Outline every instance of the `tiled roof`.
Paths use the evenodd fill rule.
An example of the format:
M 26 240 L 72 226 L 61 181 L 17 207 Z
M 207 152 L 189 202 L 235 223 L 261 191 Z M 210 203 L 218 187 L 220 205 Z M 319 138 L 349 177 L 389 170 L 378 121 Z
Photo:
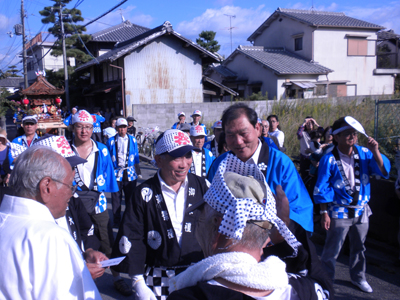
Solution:
M 348 28 L 358 28 L 379 30 L 385 27 L 378 25 L 361 20 L 350 17 L 341 12 L 331 12 L 311 10 L 286 9 L 282 8 L 278 8 L 248 39 L 248 41 L 253 41 L 255 37 L 261 33 L 265 27 L 269 26 L 269 24 L 281 16 L 285 16 L 294 19 L 312 26 L 325 27 Z
M 112 62 L 125 55 L 130 53 L 137 48 L 146 44 L 165 34 L 173 35 L 181 40 L 190 46 L 194 47 L 205 55 L 209 57 L 216 62 L 220 61 L 220 57 L 203 48 L 189 39 L 186 38 L 174 31 L 170 22 L 166 21 L 162 25 L 150 30 L 143 33 L 131 39 L 125 41 L 118 44 L 117 47 L 90 61 L 82 65 L 75 69 L 75 71 L 79 71 L 87 68 L 93 65 L 108 61 L 108 62 Z
M 282 48 L 265 48 L 261 46 L 239 46 L 233 54 L 237 53 L 241 53 L 251 58 L 267 67 L 272 70 L 279 75 L 288 74 L 326 74 L 334 71 L 316 63 L 311 62 L 304 59 Z
M 385 28 L 381 26 L 361 20 L 346 16 L 344 13 L 338 12 L 311 11 L 307 10 L 286 9 L 278 8 L 278 11 L 285 15 L 292 17 L 307 23 L 314 26 L 323 26 L 342 27 L 346 27 L 369 28 L 380 29 Z
M 379 40 L 383 40 L 396 39 L 400 39 L 400 35 L 396 34 L 393 30 L 389 30 L 387 31 L 381 31 L 377 33 L 378 39 Z
M 221 65 L 217 65 L 219 66 L 214 66 L 213 69 L 214 70 L 222 75 L 223 77 L 228 78 L 236 78 L 237 76 L 237 74 L 226 67 Z
M 145 27 L 133 24 L 127 20 L 122 23 L 117 25 L 92 34 L 92 41 L 109 42 L 122 42 L 133 38 L 137 36 L 150 30 L 150 29 Z
M 24 81 L 24 78 L 22 77 L 7 77 L 9 78 L 1 79 L 0 82 L 0 87 L 15 87 L 19 88 L 20 87 L 20 83 Z

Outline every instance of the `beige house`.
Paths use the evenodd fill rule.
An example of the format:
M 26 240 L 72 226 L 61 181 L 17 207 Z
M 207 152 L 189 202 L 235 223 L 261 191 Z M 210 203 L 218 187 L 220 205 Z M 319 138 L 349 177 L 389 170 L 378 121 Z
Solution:
M 207 70 L 210 77 L 239 92 L 241 97 L 247 97 L 255 92 L 268 92 L 268 99 L 324 97 L 391 94 L 394 89 L 394 76 L 378 69 L 376 52 L 377 34 L 384 27 L 347 16 L 343 13 L 287 9 L 278 8 L 271 16 L 252 33 L 248 39 L 252 46 L 240 46 L 219 66 Z

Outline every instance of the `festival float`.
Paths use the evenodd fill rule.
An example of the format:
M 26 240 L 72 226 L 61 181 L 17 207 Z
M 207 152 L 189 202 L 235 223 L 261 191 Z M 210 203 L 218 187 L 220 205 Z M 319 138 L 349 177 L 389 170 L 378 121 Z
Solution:
M 61 112 L 62 96 L 65 92 L 64 89 L 56 88 L 45 79 L 43 72 L 36 72 L 37 77 L 36 82 L 27 88 L 18 92 L 22 98 L 21 103 L 25 112 L 29 115 L 37 114 L 38 118 L 38 135 L 41 136 L 46 133 L 57 135 L 64 135 L 67 127 L 62 121 Z

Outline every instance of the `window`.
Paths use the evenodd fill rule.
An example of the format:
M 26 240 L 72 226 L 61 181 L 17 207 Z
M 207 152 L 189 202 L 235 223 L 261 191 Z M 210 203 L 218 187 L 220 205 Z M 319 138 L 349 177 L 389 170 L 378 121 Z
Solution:
M 348 56 L 366 56 L 368 52 L 368 41 L 364 38 L 348 38 Z
M 296 37 L 294 41 L 295 43 L 295 51 L 303 50 L 302 49 L 302 44 L 303 38 L 301 37 L 297 38 Z

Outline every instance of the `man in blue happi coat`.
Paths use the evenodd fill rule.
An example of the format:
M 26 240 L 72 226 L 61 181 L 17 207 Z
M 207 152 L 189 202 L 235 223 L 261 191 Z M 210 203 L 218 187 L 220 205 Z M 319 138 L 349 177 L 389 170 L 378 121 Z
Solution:
M 206 178 L 209 170 L 215 158 L 211 152 L 203 147 L 204 145 L 206 134 L 203 126 L 198 125 L 196 126 L 192 126 L 190 130 L 190 138 L 192 142 L 193 146 L 201 150 L 200 152 L 192 151 L 192 156 L 193 160 L 190 168 L 190 172 L 200 177 Z
M 227 145 L 231 151 L 220 155 L 213 163 L 208 174 L 208 179 L 211 183 L 221 161 L 225 159 L 227 153 L 234 153 L 241 160 L 248 163 L 257 164 L 259 168 L 264 174 L 269 185 L 274 194 L 277 186 L 281 185 L 288 198 L 290 207 L 290 219 L 298 224 L 304 229 L 309 232 L 313 232 L 313 204 L 303 183 L 295 167 L 289 157 L 280 151 L 270 147 L 264 141 L 259 139 L 260 125 L 257 120 L 257 113 L 245 104 L 240 103 L 232 106 L 224 111 L 222 119 L 222 128 L 225 133 Z
M 332 126 L 335 148 L 329 153 L 322 157 L 319 163 L 317 182 L 314 191 L 314 201 L 321 206 L 321 225 L 327 232 L 325 244 L 321 259 L 325 269 L 333 281 L 335 274 L 335 263 L 348 232 L 349 233 L 350 249 L 350 268 L 351 282 L 363 291 L 369 293 L 373 291 L 365 277 L 366 264 L 364 243 L 367 235 L 371 211 L 368 205 L 370 198 L 370 175 L 375 174 L 387 178 L 390 170 L 390 161 L 380 153 L 377 142 L 369 136 L 367 147 L 357 146 L 357 132 L 353 124 L 348 117 L 336 120 Z
M 76 155 L 87 160 L 85 164 L 80 164 L 75 167 L 75 173 L 74 184 L 78 184 L 78 193 L 81 199 L 89 194 L 89 196 L 95 195 L 96 199 L 94 207 L 88 212 L 91 216 L 93 222 L 95 226 L 95 232 L 99 237 L 101 244 L 100 250 L 105 253 L 108 257 L 111 255 L 111 246 L 112 238 L 108 233 L 109 216 L 107 210 L 107 199 L 104 192 L 118 192 L 118 185 L 114 173 L 114 169 L 109 152 L 106 146 L 102 143 L 93 141 L 91 138 L 93 131 L 93 118 L 86 110 L 79 110 L 72 118 L 71 122 L 74 135 L 74 139 L 72 143 L 72 148 Z
M 110 153 L 113 164 L 115 174 L 119 189 L 119 191 L 112 193 L 112 203 L 114 219 L 114 226 L 118 227 L 121 220 L 122 189 L 124 192 L 126 206 L 130 205 L 129 202 L 136 186 L 138 175 L 140 175 L 139 158 L 138 148 L 136 140 L 134 136 L 127 134 L 127 128 L 128 124 L 126 118 L 119 118 L 116 122 L 117 134 L 109 139 L 107 142 L 107 147 Z

